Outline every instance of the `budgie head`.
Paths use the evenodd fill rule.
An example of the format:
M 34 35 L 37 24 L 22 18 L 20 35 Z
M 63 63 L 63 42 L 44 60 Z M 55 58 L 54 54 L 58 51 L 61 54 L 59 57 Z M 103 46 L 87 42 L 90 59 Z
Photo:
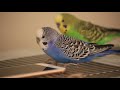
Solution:
M 77 28 L 79 25 L 78 26 L 79 22 L 79 19 L 72 15 L 67 13 L 61 13 L 63 14 L 58 14 L 60 15 L 56 16 L 55 21 L 56 24 L 61 33 L 65 34 L 65 33 L 69 32 L 69 30 Z
M 56 41 L 56 39 L 59 35 L 59 33 L 55 30 L 53 28 L 47 27 L 42 27 L 41 29 L 37 31 L 36 42 L 37 40 L 38 45 L 40 45 L 43 50 L 46 50 L 48 48 L 48 44 L 53 42 L 55 39 Z

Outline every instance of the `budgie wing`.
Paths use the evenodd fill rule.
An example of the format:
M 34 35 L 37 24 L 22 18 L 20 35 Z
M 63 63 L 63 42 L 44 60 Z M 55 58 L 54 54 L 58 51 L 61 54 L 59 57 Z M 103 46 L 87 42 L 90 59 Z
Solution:
M 91 43 L 87 43 L 83 41 L 74 39 L 74 38 L 68 36 L 62 35 L 56 40 L 56 43 L 55 43 L 58 48 L 68 57 L 74 60 L 79 60 L 80 58 L 84 58 L 88 56 L 89 55 L 101 52 L 110 48 L 111 45 L 98 45 Z

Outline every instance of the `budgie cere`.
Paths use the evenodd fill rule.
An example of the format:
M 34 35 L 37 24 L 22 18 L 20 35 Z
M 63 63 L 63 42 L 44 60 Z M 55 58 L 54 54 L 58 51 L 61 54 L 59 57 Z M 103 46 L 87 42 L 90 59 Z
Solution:
M 115 48 L 120 49 L 120 29 L 116 29 L 104 27 L 97 25 L 93 24 L 93 23 L 82 20 L 81 20 L 78 18 L 70 14 L 66 13 L 63 13 L 59 14 L 59 15 L 55 17 L 55 22 L 57 26 L 61 33 L 75 38 L 81 40 L 86 41 L 84 42 L 95 43 L 99 45 L 110 44 L 114 44 Z
M 106 55 L 120 53 L 120 51 L 118 50 L 111 50 L 111 48 L 115 45 L 110 44 L 102 45 L 98 45 L 94 43 L 88 43 L 81 40 L 78 40 L 72 37 L 60 34 L 54 29 L 50 27 L 43 27 L 39 30 L 38 30 L 36 38 L 37 44 L 42 48 L 45 53 L 51 57 L 56 61 L 62 63 L 79 63 L 92 61 L 93 59 L 97 57 L 101 57 Z

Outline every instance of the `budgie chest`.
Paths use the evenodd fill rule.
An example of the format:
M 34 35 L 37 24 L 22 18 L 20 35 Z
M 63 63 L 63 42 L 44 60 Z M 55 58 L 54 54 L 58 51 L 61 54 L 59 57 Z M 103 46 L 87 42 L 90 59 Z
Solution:
M 68 63 L 72 62 L 71 59 L 67 58 L 61 50 L 57 47 L 56 47 L 55 43 L 49 43 L 48 46 L 47 50 L 45 50 L 43 51 L 51 57 L 58 62 L 64 63 Z

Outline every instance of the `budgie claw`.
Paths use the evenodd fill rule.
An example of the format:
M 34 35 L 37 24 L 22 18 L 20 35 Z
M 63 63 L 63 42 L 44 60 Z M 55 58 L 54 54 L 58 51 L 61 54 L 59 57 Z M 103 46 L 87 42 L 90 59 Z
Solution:
M 45 61 L 45 63 L 50 64 L 52 62 L 49 62 L 53 59 L 49 58 Z
M 56 61 L 54 61 L 54 65 L 56 65 L 57 67 L 58 63 L 57 61 Z
M 52 60 L 52 58 L 48 58 L 45 62 L 45 63 L 50 64 L 56 65 L 57 67 L 58 63 L 58 62 Z

